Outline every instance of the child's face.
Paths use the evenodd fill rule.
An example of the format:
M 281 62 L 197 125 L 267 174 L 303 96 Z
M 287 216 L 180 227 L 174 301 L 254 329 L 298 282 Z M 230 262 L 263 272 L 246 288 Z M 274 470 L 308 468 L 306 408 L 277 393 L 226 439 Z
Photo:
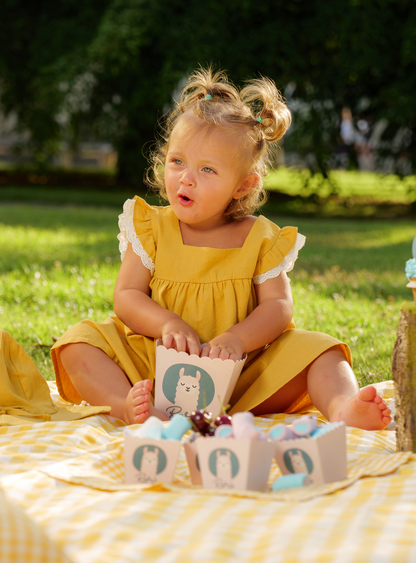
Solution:
M 178 219 L 194 228 L 209 229 L 225 222 L 224 211 L 233 198 L 238 199 L 247 193 L 250 188 L 247 174 L 250 157 L 249 151 L 244 150 L 238 132 L 204 124 L 194 113 L 187 113 L 182 116 L 173 131 L 169 143 L 165 167 L 165 182 L 168 199 Z

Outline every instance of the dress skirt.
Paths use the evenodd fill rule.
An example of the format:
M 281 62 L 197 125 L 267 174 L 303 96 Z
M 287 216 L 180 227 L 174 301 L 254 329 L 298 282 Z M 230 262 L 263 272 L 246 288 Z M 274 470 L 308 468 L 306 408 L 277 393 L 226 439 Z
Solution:
M 230 413 L 252 410 L 271 396 L 304 370 L 324 352 L 336 346 L 340 347 L 351 366 L 351 356 L 349 347 L 335 338 L 320 332 L 289 328 L 277 339 L 262 349 L 250 353 L 230 400 Z M 60 359 L 60 351 L 63 346 L 72 343 L 83 342 L 103 350 L 124 372 L 132 385 L 141 380 L 146 379 L 154 380 L 156 351 L 156 343 L 154 339 L 136 334 L 129 329 L 116 317 L 111 317 L 102 323 L 86 320 L 75 325 L 64 334 L 53 347 L 51 353 L 56 375 L 57 387 L 62 398 L 69 402 L 77 404 L 83 400 L 75 389 L 64 368 Z M 299 397 L 297 404 L 299 410 L 311 404 L 308 397 Z

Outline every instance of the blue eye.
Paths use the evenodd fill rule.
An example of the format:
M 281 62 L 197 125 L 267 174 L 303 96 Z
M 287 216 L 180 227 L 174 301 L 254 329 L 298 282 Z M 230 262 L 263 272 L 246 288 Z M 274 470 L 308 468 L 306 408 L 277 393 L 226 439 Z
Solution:
M 205 167 L 201 170 L 203 170 L 203 172 L 213 173 L 214 172 L 211 168 L 207 167 Z

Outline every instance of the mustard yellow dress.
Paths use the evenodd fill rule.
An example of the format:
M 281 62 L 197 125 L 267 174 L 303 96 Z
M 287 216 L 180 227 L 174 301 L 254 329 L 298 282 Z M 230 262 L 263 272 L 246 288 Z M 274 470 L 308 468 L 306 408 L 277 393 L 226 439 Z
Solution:
M 175 312 L 196 331 L 202 343 L 211 340 L 248 316 L 256 306 L 255 285 L 292 269 L 299 250 L 303 246 L 305 238 L 293 227 L 280 228 L 263 216 L 257 217 L 242 248 L 221 249 L 189 246 L 183 244 L 179 222 L 171 207 L 150 206 L 138 196 L 125 202 L 123 213 L 119 218 L 120 233 L 119 238 L 122 259 L 129 243 L 152 275 L 150 285 L 152 299 L 163 307 Z M 250 353 L 231 398 L 231 413 L 250 410 L 264 401 L 306 368 L 314 359 L 333 346 L 340 345 L 351 364 L 349 347 L 334 338 L 322 333 L 297 329 L 292 321 L 281 336 L 264 348 Z M 82 400 L 73 386 L 60 361 L 60 348 L 68 343 L 85 342 L 101 349 L 120 366 L 132 384 L 146 378 L 153 380 L 155 371 L 155 340 L 134 332 L 114 316 L 101 323 L 85 320 L 70 328 L 51 349 L 59 392 L 65 400 L 76 403 Z M 310 404 L 308 396 L 303 396 L 292 410 Z

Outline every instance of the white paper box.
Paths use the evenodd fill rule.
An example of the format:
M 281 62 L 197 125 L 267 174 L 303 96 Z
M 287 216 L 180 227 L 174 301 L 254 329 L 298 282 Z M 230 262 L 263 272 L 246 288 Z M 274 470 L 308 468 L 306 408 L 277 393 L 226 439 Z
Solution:
M 155 396 L 155 407 L 170 419 L 174 414 L 178 413 L 189 417 L 192 412 L 199 409 L 205 409 L 216 417 L 221 411 L 220 396 L 223 406 L 228 403 L 246 359 L 235 362 L 231 360 L 211 359 L 207 357 L 200 358 L 196 355 L 190 355 L 184 352 L 178 352 L 174 349 L 167 349 L 158 341 L 156 351 Z
M 197 437 L 193 442 L 188 441 L 184 442 L 184 447 L 189 469 L 190 473 L 191 480 L 193 485 L 202 485 L 202 479 L 199 462 L 197 451 L 196 442 L 203 437 Z
M 282 474 L 299 473 L 308 473 L 312 484 L 318 485 L 344 479 L 348 476 L 347 475 L 346 431 L 344 422 L 332 423 L 333 428 L 326 433 L 316 438 L 310 437 L 275 442 L 275 458 Z
M 196 445 L 201 473 L 203 487 L 209 489 L 246 490 L 265 491 L 275 450 L 275 443 L 266 441 L 211 438 L 203 438 L 196 441 Z
M 135 437 L 134 430 L 125 427 L 124 432 L 124 454 L 125 476 L 125 483 L 132 484 L 150 484 L 158 482 L 163 482 L 170 483 L 173 479 L 174 474 L 182 443 L 180 440 L 159 440 Z

